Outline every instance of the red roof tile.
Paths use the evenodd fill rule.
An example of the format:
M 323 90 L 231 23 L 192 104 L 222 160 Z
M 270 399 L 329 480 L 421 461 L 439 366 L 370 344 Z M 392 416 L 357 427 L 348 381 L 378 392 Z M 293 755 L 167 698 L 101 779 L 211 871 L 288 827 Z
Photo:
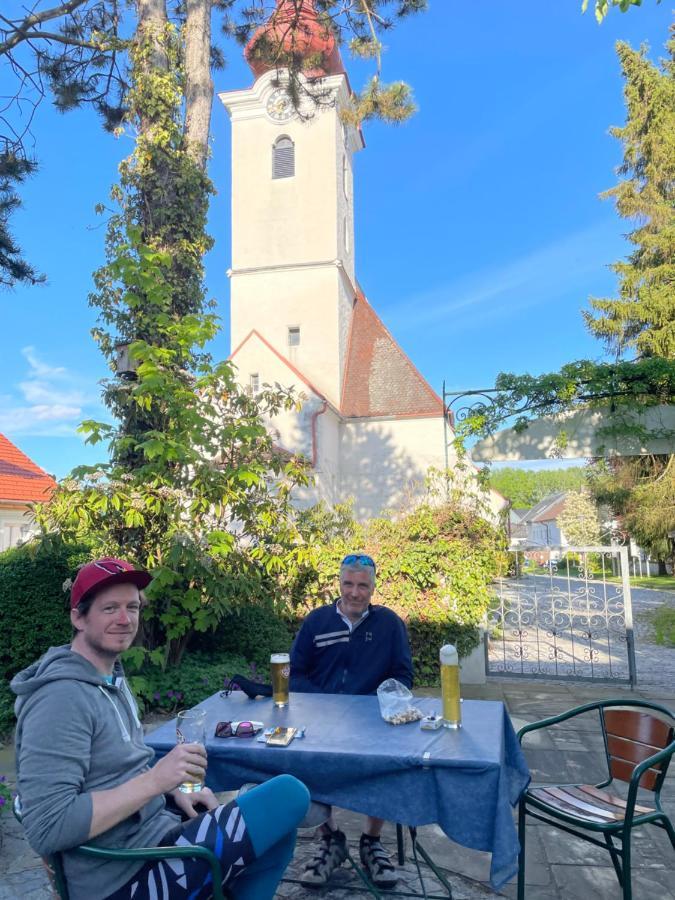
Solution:
M 4 436 L 0 433 L 0 501 L 43 502 L 49 498 L 55 486 L 55 480 L 40 468 Z
M 393 416 L 400 417 L 443 416 L 443 402 L 422 376 L 388 331 L 363 294 L 358 291 L 353 310 L 342 391 L 341 412 L 344 416 L 357 417 Z

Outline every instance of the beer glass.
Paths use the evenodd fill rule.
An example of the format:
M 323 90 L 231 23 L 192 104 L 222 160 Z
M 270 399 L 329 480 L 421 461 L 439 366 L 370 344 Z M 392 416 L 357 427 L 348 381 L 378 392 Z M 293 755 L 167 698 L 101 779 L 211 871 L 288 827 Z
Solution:
M 282 708 L 288 705 L 289 697 L 290 657 L 288 653 L 271 654 L 270 663 L 273 693 L 273 702 L 276 707 Z
M 176 729 L 178 743 L 198 743 L 205 746 L 206 711 L 201 709 L 178 711 Z M 204 785 L 202 781 L 187 781 L 179 785 L 179 790 L 184 793 L 192 793 L 201 791 Z
M 460 683 L 459 678 L 459 665 L 458 652 L 453 645 L 447 644 L 440 649 L 440 662 L 443 726 L 455 729 L 461 727 Z

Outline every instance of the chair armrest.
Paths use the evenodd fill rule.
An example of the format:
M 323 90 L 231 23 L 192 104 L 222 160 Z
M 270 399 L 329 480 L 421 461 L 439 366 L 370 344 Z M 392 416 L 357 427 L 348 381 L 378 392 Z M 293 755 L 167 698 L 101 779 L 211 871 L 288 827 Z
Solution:
M 673 755 L 675 751 L 675 741 L 672 741 L 669 745 L 641 762 L 635 767 L 631 776 L 626 804 L 625 820 L 632 819 L 639 786 L 639 782 L 644 772 Z
M 555 725 L 586 712 L 593 710 L 598 709 L 602 706 L 602 702 L 592 702 L 567 711 L 556 716 L 549 717 L 529 724 L 522 727 L 517 733 L 517 738 L 520 744 L 524 735 L 530 732 Z
M 141 848 L 117 849 L 111 849 L 93 846 L 84 844 L 77 848 L 77 852 L 87 856 L 110 859 L 150 861 L 154 860 L 184 858 L 199 858 L 208 863 L 211 873 L 213 884 L 213 900 L 225 900 L 222 888 L 222 872 L 219 859 L 208 847 L 200 846 L 165 846 Z

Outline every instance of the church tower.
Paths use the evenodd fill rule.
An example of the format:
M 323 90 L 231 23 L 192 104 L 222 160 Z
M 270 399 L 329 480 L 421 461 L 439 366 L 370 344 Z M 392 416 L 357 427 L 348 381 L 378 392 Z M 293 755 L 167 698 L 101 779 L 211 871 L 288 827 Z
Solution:
M 360 130 L 342 123 L 341 112 L 350 101 L 350 88 L 334 38 L 318 20 L 313 0 L 279 0 L 271 19 L 254 34 L 244 53 L 256 79 L 251 88 L 219 94 L 232 121 L 232 216 L 231 339 L 233 351 L 254 331 L 286 358 L 338 409 L 340 405 L 352 311 L 356 295 L 354 265 L 353 154 L 364 146 Z M 301 82 L 318 99 L 301 102 L 296 113 L 287 91 L 288 77 L 284 68 L 279 69 L 262 60 L 261 48 L 273 46 L 303 56 L 314 67 Z M 254 387 L 271 378 L 263 372 L 238 373 Z

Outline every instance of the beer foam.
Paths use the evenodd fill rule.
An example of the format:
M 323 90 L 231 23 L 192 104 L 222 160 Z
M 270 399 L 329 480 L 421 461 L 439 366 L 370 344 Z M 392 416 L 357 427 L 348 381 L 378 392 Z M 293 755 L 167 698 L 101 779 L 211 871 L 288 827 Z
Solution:
M 441 647 L 439 655 L 441 665 L 458 665 L 459 662 L 457 649 L 454 645 L 448 644 Z
M 280 664 L 284 663 L 289 664 L 290 662 L 290 655 L 287 653 L 278 653 L 276 654 L 272 654 L 270 658 L 270 664 Z

